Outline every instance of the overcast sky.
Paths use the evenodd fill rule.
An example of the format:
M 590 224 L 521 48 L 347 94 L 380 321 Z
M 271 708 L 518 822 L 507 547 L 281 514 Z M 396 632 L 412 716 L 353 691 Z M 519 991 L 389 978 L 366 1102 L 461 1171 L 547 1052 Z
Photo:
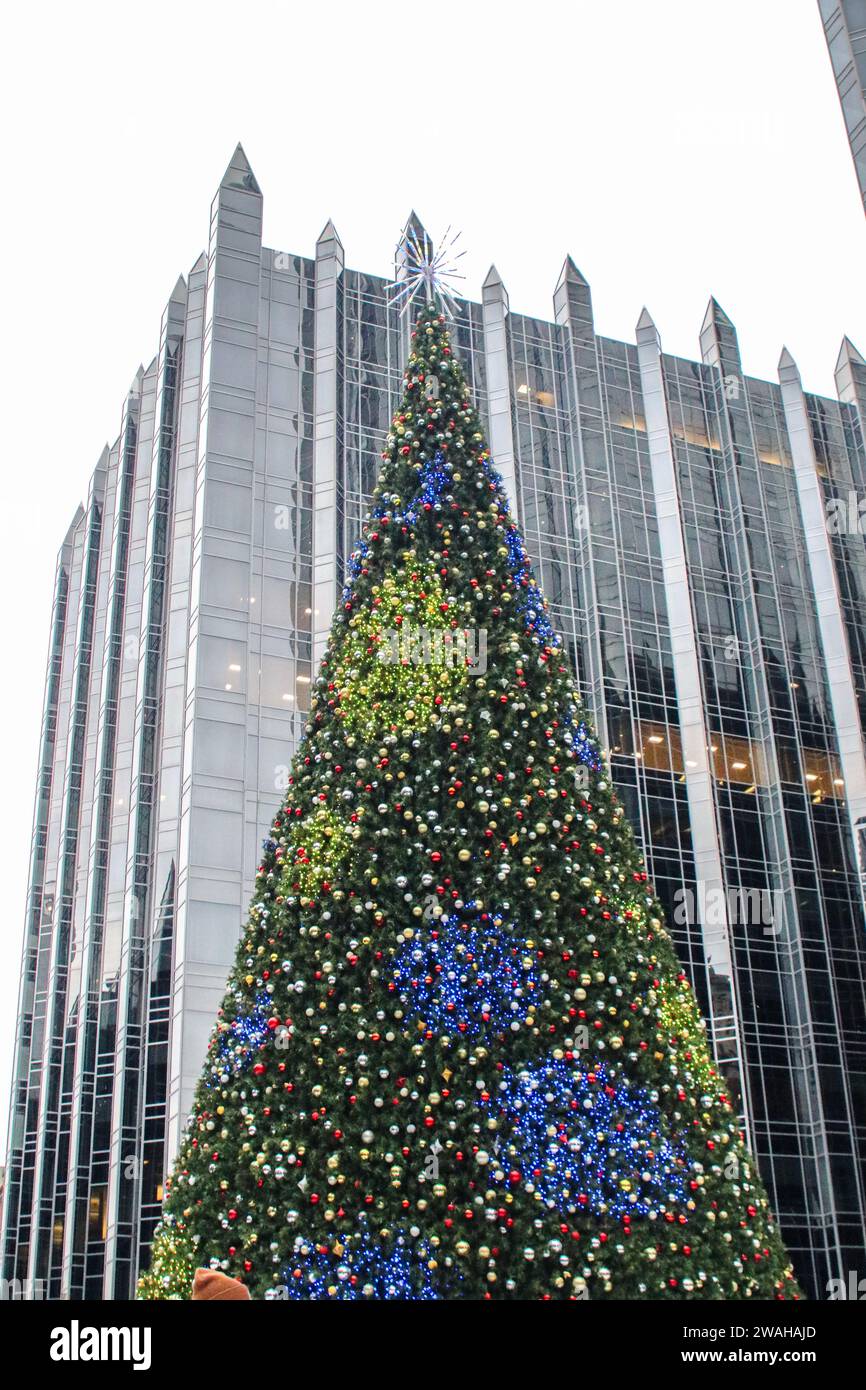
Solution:
M 242 141 L 263 192 L 265 244 L 309 256 L 328 216 L 335 221 L 350 267 L 388 274 L 398 233 L 413 205 L 435 239 L 450 225 L 462 230 L 467 295 L 477 299 L 487 267 L 495 261 L 516 311 L 547 317 L 563 256 L 569 251 L 592 285 L 597 332 L 629 341 L 644 303 L 655 318 L 666 350 L 694 358 L 707 297 L 714 293 L 738 327 L 746 372 L 773 378 L 783 342 L 794 352 L 807 389 L 834 394 L 833 367 L 844 332 L 866 352 L 866 229 L 816 0 L 553 0 L 533 5 L 443 0 L 436 4 L 184 0 L 102 3 L 19 5 L 6 12 L 0 104 L 5 132 L 3 246 L 3 574 L 5 651 L 18 673 L 2 686 L 4 743 L 0 828 L 4 909 L 0 945 L 0 1123 L 5 1127 L 49 614 L 56 552 L 105 442 L 116 438 L 121 404 L 137 366 L 155 354 L 161 310 L 177 279 L 206 247 L 210 201 L 237 142 Z

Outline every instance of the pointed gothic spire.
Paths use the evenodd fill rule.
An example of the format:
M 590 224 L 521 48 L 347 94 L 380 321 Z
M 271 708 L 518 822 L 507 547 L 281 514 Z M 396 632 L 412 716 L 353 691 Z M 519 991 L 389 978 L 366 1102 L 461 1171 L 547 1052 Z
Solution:
M 494 288 L 501 287 L 504 291 L 504 284 L 495 264 L 491 264 L 482 286 L 483 289 Z
M 342 265 L 344 252 L 342 243 L 333 221 L 329 218 L 318 238 L 316 244 L 316 259 L 321 259 L 333 256 L 337 258 Z
M 341 244 L 339 235 L 334 224 L 333 220 L 329 218 L 317 239 L 317 245 L 327 241 L 335 241 Z
M 221 181 L 220 189 L 235 188 L 240 188 L 260 195 L 261 191 L 246 155 L 242 145 L 238 143 Z
M 177 303 L 186 304 L 188 289 L 186 278 L 180 273 L 169 297 L 169 303 Z
M 733 322 L 714 296 L 711 296 L 709 300 L 701 328 L 702 335 L 708 328 L 717 327 L 734 328 Z
M 414 209 L 410 213 L 402 233 L 401 242 L 406 240 L 412 232 L 421 246 L 426 242 L 432 250 L 432 239 Z
M 576 265 L 571 255 L 568 253 L 563 264 L 557 284 L 557 290 L 567 284 L 574 284 L 589 289 L 589 283 Z
M 866 368 L 866 360 L 846 334 L 842 341 L 835 369 L 837 373 L 846 366 L 852 364 Z
M 741 361 L 736 329 L 731 319 L 715 298 L 711 296 L 704 317 L 700 332 L 700 344 L 703 361 L 709 365 L 718 367 L 723 373 L 741 373 Z
M 866 360 L 849 338 L 844 336 L 836 364 L 834 376 L 839 400 L 846 403 L 856 403 L 862 411 L 866 405 Z
M 482 287 L 482 301 L 484 305 L 492 305 L 499 306 L 503 312 L 507 315 L 509 302 L 507 292 L 501 277 L 495 265 L 491 265 Z
M 395 257 L 395 264 L 397 279 L 401 278 L 407 266 L 407 248 L 414 239 L 422 253 L 429 257 L 433 255 L 434 249 L 432 239 L 415 211 L 412 209 L 401 234 Z
M 553 296 L 554 316 L 557 323 L 569 325 L 587 345 L 594 339 L 594 328 L 591 292 L 589 284 L 569 254 L 565 258 Z
M 66 547 L 70 546 L 74 539 L 75 534 L 85 514 L 83 505 L 79 502 L 62 543 L 60 550 L 61 556 Z
M 778 365 L 778 370 L 780 374 L 785 373 L 792 374 L 799 379 L 799 370 L 796 363 L 787 347 L 783 346 Z

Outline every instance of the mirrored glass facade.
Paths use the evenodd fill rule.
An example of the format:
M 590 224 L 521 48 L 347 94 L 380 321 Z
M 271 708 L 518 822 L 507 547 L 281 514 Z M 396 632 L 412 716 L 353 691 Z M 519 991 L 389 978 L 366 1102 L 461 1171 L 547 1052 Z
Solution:
M 866 210 L 866 0 L 819 0 L 819 6 L 829 52 L 862 199 Z
M 309 258 L 262 247 L 260 189 L 239 147 L 213 202 L 208 250 L 176 286 L 163 313 L 157 356 L 134 376 L 115 445 L 102 456 L 58 558 L 38 776 L 2 1236 L 3 1275 L 55 1297 L 128 1298 L 147 1246 L 242 921 L 256 866 L 308 710 L 311 678 L 376 477 L 383 436 L 398 400 L 409 329 L 388 299 L 386 280 L 349 269 L 330 222 Z M 460 300 L 454 334 L 537 569 L 692 979 L 802 1281 L 820 1298 L 829 1279 L 866 1271 L 863 1154 L 866 1138 L 866 944 L 858 837 L 866 812 L 862 717 L 866 704 L 866 552 L 858 502 L 866 497 L 866 362 L 846 339 L 837 367 L 838 400 L 809 395 L 786 354 L 775 384 L 743 376 L 735 328 L 713 300 L 700 331 L 700 360 L 667 356 L 646 313 L 631 344 L 595 335 L 590 288 L 569 258 L 555 290 L 550 321 L 513 314 L 501 278 L 491 270 L 479 304 Z

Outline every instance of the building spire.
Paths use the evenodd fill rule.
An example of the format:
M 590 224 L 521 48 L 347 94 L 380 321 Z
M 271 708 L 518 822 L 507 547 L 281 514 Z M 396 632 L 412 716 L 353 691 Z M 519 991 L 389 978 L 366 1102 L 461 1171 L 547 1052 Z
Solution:
M 852 364 L 859 366 L 866 366 L 866 360 L 847 335 L 843 337 L 836 365 L 836 371 L 838 372 L 847 365 Z
M 849 338 L 845 336 L 842 341 L 834 373 L 838 396 L 841 402 L 856 404 L 866 420 L 866 360 Z
M 414 237 L 421 248 L 426 248 L 428 254 L 432 254 L 433 246 L 432 239 L 414 209 L 410 213 L 402 232 L 398 249 L 398 258 L 401 250 L 404 251 Z
M 654 329 L 656 325 L 645 305 L 642 309 L 636 326 L 638 330 L 650 329 Z
M 335 242 L 342 250 L 342 244 L 338 233 L 334 224 L 333 220 L 329 218 L 322 230 L 316 242 L 317 249 L 326 243 Z
M 739 347 L 736 329 L 731 319 L 714 296 L 710 296 L 700 332 L 700 342 L 702 357 L 705 363 L 719 368 L 725 375 L 734 373 L 741 375 L 741 364 Z
M 235 188 L 240 188 L 260 195 L 261 191 L 242 145 L 238 143 L 221 181 L 220 189 Z
M 800 380 L 800 374 L 796 363 L 792 355 L 785 345 L 783 347 L 778 364 L 778 370 L 780 375 L 784 373 L 790 379 Z
M 491 264 L 482 286 L 483 289 L 496 289 L 500 288 L 504 291 L 504 284 L 495 264 Z
M 714 296 L 710 296 L 701 328 L 702 335 L 708 328 L 717 327 L 734 328 L 733 322 Z
M 589 289 L 589 284 L 585 277 L 576 265 L 571 255 L 568 253 L 563 264 L 556 287 L 557 291 L 565 284 L 575 284 Z

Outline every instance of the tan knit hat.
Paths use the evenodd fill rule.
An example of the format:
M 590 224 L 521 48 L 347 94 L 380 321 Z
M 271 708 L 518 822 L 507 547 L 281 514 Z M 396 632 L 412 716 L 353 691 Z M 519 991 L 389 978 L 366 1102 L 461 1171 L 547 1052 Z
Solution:
M 192 1300 L 227 1301 L 250 1301 L 250 1294 L 245 1285 L 238 1280 L 215 1271 L 204 1269 L 197 1269 L 194 1276 Z

